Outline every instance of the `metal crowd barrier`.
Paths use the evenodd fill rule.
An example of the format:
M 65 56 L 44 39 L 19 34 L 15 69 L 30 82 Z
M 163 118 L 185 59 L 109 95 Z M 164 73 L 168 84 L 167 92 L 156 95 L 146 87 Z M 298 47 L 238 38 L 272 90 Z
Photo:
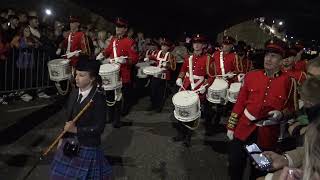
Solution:
M 40 89 L 44 89 L 54 87 L 53 83 L 49 78 L 47 63 L 51 59 L 49 55 L 45 50 L 39 49 L 11 49 L 7 60 L 0 62 L 0 94 L 21 91 Z

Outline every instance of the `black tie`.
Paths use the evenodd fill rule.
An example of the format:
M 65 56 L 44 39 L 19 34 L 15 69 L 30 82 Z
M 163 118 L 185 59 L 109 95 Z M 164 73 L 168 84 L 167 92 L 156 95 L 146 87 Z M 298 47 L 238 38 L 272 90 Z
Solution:
M 83 97 L 81 93 L 80 92 L 77 102 L 77 104 L 80 104 L 81 102 L 82 97 Z

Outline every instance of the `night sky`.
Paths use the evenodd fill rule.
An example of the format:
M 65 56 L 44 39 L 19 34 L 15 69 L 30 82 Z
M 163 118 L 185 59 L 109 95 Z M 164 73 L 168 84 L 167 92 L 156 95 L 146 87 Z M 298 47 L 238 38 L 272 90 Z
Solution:
M 90 9 L 95 12 L 109 19 L 117 16 L 121 16 L 127 18 L 136 30 L 140 30 L 149 35 L 158 36 L 166 35 L 164 36 L 174 37 L 178 34 L 185 32 L 194 33 L 198 32 L 207 34 L 210 38 L 215 38 L 217 33 L 228 27 L 243 21 L 262 16 L 266 17 L 270 20 L 274 18 L 279 18 L 284 20 L 289 35 L 307 40 L 315 39 L 319 39 L 320 9 L 320 1 L 314 2 L 306 0 L 302 1 L 295 1 L 273 0 L 266 1 L 258 0 L 240 0 L 236 1 L 230 0 L 165 0 L 159 1 L 151 0 L 147 1 L 135 0 L 107 0 L 103 1 L 95 0 L 72 0 L 75 2 Z

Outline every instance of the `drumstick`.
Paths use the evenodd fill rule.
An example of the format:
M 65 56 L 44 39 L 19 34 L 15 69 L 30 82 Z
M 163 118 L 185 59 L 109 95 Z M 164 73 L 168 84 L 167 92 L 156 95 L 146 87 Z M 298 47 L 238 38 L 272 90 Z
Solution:
M 224 75 L 214 75 L 217 77 L 223 77 L 231 75 L 235 76 L 236 75 L 238 74 L 226 74 Z
M 64 57 L 69 55 L 73 55 L 72 56 L 76 54 L 81 52 L 81 50 L 75 50 L 77 51 L 70 52 L 63 55 L 61 56 Z

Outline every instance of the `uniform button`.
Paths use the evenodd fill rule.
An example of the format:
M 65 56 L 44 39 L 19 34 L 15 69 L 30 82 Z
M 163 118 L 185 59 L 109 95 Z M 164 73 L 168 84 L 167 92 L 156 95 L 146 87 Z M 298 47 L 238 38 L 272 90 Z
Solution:
M 271 79 L 268 81 L 271 82 Z
M 266 100 L 265 100 L 262 102 L 266 102 Z
M 267 93 L 265 93 L 265 96 L 267 96 Z
M 267 89 L 271 88 L 269 87 L 268 85 Z

